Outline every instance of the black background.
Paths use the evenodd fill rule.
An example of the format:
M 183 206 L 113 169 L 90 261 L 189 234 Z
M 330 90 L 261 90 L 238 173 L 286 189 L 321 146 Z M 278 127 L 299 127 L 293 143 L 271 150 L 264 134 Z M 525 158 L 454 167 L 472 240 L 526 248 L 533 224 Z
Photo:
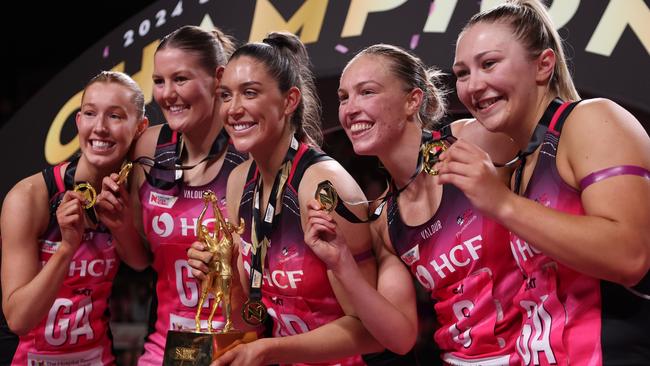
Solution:
M 1 57 L 4 71 L 0 77 L 0 126 L 4 124 L 11 116 L 54 76 L 83 52 L 128 19 L 155 2 L 154 0 L 136 1 L 113 1 L 103 0 L 81 1 L 53 1 L 35 2 L 22 0 L 3 5 L 4 9 L 0 10 L 0 36 L 2 46 Z

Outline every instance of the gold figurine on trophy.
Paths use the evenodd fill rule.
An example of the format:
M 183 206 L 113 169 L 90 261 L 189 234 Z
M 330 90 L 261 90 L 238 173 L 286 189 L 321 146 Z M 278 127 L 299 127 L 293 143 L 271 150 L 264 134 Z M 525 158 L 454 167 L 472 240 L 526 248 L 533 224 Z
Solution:
M 232 232 L 240 234 L 244 231 L 244 222 L 241 218 L 239 225 L 235 226 L 225 220 L 218 207 L 216 195 L 208 190 L 203 195 L 205 206 L 198 219 L 199 230 L 197 239 L 207 245 L 207 249 L 213 256 L 208 266 L 209 272 L 201 284 L 201 294 L 195 319 L 197 332 L 201 332 L 200 320 L 202 307 L 209 292 L 216 297 L 207 321 L 208 332 L 213 333 L 212 320 L 219 303 L 222 303 L 222 310 L 226 321 L 222 332 L 226 333 L 232 330 L 231 311 L 231 302 L 230 298 L 233 273 L 231 263 L 233 244 Z M 212 204 L 215 220 L 215 232 L 211 235 L 206 226 L 202 224 L 206 212 L 210 203 Z
M 196 330 L 168 331 L 163 361 L 163 365 L 207 365 L 224 353 L 238 344 L 254 341 L 257 337 L 255 332 L 243 332 L 234 329 L 231 317 L 231 294 L 233 269 L 231 264 L 234 244 L 232 233 L 242 234 L 244 227 L 244 220 L 240 219 L 239 225 L 235 226 L 226 220 L 218 206 L 218 199 L 213 191 L 204 191 L 203 198 L 205 205 L 197 220 L 197 240 L 205 244 L 208 252 L 212 254 L 211 260 L 208 264 L 209 271 L 205 279 L 201 281 L 201 291 L 195 318 Z M 210 294 L 214 295 L 214 299 L 208 319 L 206 330 L 201 327 L 202 308 Z M 212 320 L 220 303 L 225 321 L 224 329 L 218 330 L 214 329 Z M 211 204 L 215 220 L 213 234 L 204 223 L 205 216 Z

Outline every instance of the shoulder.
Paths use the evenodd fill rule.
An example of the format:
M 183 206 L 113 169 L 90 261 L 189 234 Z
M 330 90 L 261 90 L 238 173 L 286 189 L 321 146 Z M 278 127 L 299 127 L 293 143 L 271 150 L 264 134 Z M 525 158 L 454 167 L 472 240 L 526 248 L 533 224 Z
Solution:
M 30 201 L 30 203 L 41 198 L 49 199 L 46 183 L 42 173 L 39 172 L 23 179 L 16 184 L 9 192 L 4 201 L 11 199 L 19 199 L 25 201 Z
M 29 221 L 35 220 L 34 224 L 40 226 L 49 216 L 49 196 L 46 184 L 42 174 L 37 173 L 18 182 L 8 193 L 3 201 L 2 210 L 2 217 L 8 219 L 13 217 L 15 219 L 19 217 Z
M 134 147 L 133 152 L 132 158 L 136 158 L 142 156 L 152 157 L 154 153 L 157 145 L 158 137 L 163 126 L 163 124 L 158 124 L 160 125 L 155 125 L 148 128 L 145 131 L 137 140 Z
M 587 141 L 591 143 L 600 141 L 605 142 L 611 142 L 605 146 L 612 146 L 612 143 L 639 140 L 647 140 L 647 134 L 639 121 L 628 111 L 613 101 L 602 98 L 595 98 L 582 101 L 576 105 L 572 112 L 568 115 L 562 130 L 563 134 L 572 139 Z
M 310 195 L 306 198 L 312 198 L 316 188 L 321 181 L 329 180 L 342 198 L 347 201 L 356 201 L 365 200 L 365 195 L 355 180 L 340 163 L 332 159 L 318 162 L 310 166 L 305 172 L 299 186 L 299 193 L 301 197 L 304 193 Z
M 252 159 L 248 159 L 240 164 L 233 168 L 228 178 L 228 189 L 238 187 L 242 189 L 246 182 L 248 172 L 250 168 L 253 161 Z
M 620 165 L 634 165 L 650 167 L 650 138 L 639 121 L 632 114 L 616 103 L 607 99 L 598 98 L 581 101 L 567 117 L 563 126 L 558 149 L 559 169 L 562 162 L 566 162 L 574 173 L 576 182 L 583 177 L 595 171 L 609 167 Z
M 234 168 L 230 173 L 228 179 L 226 190 L 227 191 L 226 196 L 227 204 L 229 208 L 229 212 L 238 213 L 237 205 L 239 206 L 243 192 L 249 170 L 252 163 L 252 159 L 249 159 Z
M 607 127 L 607 125 L 614 127 L 635 126 L 640 124 L 636 118 L 627 110 L 615 102 L 611 100 L 603 98 L 585 99 L 577 104 L 571 113 L 567 117 L 567 122 L 572 121 L 565 126 L 568 128 L 580 127 L 586 125 L 591 125 L 595 124 Z
M 239 209 L 248 173 L 252 163 L 252 159 L 249 159 L 234 168 L 229 174 L 226 189 L 226 202 L 228 210 L 228 217 L 239 217 Z
M 458 137 L 462 134 L 464 129 L 466 126 L 470 126 L 474 124 L 478 124 L 476 120 L 472 118 L 468 118 L 464 119 L 460 119 L 452 122 L 449 125 L 454 136 Z
M 386 251 L 391 254 L 395 254 L 390 237 L 389 233 L 389 229 L 387 221 L 388 211 L 387 205 L 378 219 L 370 223 L 370 229 L 373 240 L 373 248 L 377 257 L 380 258 Z
M 489 154 L 492 160 L 496 162 L 504 162 L 513 158 L 518 150 L 513 140 L 504 133 L 496 132 L 492 132 L 487 129 L 477 120 L 473 119 L 463 119 L 452 122 L 451 127 L 452 133 L 456 138 L 466 140 L 476 145 Z

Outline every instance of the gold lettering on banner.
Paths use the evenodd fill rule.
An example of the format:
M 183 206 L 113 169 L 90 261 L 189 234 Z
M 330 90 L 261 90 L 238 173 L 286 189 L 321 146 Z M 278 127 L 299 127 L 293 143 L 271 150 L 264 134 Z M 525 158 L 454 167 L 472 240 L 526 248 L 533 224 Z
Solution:
M 457 4 L 457 0 L 441 0 L 439 1 L 435 1 L 435 11 L 430 12 L 422 32 L 431 33 L 446 33 L 450 20 L 455 9 Z
M 159 43 L 159 40 L 155 40 L 143 48 L 141 62 L 141 69 L 137 72 L 131 75 L 131 76 L 137 83 L 143 91 L 146 105 L 152 101 L 153 81 L 152 77 L 153 71 L 153 67 L 154 55 Z
M 300 30 L 300 37 L 303 43 L 307 44 L 317 42 L 323 24 L 328 2 L 327 0 L 307 0 L 303 4 L 291 17 L 287 22 L 269 0 L 257 0 L 254 12 L 249 41 L 260 41 L 271 31 L 285 30 L 297 34 Z
M 45 158 L 48 163 L 53 165 L 65 160 L 77 151 L 79 147 L 79 143 L 76 137 L 64 145 L 61 142 L 61 132 L 68 117 L 74 113 L 81 104 L 82 91 L 80 91 L 67 101 L 55 117 L 51 125 L 46 137 L 44 149 Z
M 628 25 L 632 29 L 650 55 L 650 9 L 643 0 L 611 0 L 591 38 L 585 50 L 589 52 L 606 56 L 611 56 L 614 49 Z
M 56 164 L 67 159 L 75 153 L 79 148 L 79 143 L 76 134 L 73 139 L 65 144 L 61 143 L 61 133 L 67 119 L 76 112 L 81 103 L 83 91 L 79 91 L 67 101 L 57 114 L 52 122 L 47 134 L 44 146 L 44 153 L 46 161 L 50 164 Z M 133 74 L 132 77 L 143 90 L 146 104 L 150 103 L 152 99 L 153 82 L 151 76 L 153 72 L 153 56 L 158 45 L 159 41 L 157 40 L 143 48 L 142 57 L 141 70 Z M 125 68 L 125 63 L 123 60 L 110 70 L 123 72 Z
M 406 0 L 351 0 L 350 6 L 348 12 L 341 35 L 341 37 L 352 37 L 361 35 L 367 19 L 368 14 L 372 12 L 380 12 L 390 10 L 400 6 L 406 2 Z

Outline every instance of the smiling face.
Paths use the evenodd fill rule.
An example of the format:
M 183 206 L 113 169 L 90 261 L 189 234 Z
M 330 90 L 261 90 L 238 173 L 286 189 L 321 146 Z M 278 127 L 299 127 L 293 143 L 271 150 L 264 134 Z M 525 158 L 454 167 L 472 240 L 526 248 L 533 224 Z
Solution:
M 200 63 L 198 55 L 178 48 L 168 47 L 157 51 L 154 57 L 153 88 L 153 97 L 161 109 L 170 127 L 174 130 L 186 133 L 197 128 L 206 127 L 203 125 L 213 123 L 213 115 L 217 83 L 216 70 L 205 70 Z
M 76 124 L 78 129 L 80 148 L 86 160 L 92 165 L 99 169 L 113 169 L 119 166 L 126 155 L 134 138 L 146 128 L 146 119 L 141 119 L 139 110 L 134 103 L 134 92 L 125 86 L 114 82 L 95 82 L 86 88 L 82 102 L 81 108 L 76 117 Z
M 232 139 L 235 146 L 239 151 L 253 153 L 260 150 L 273 148 L 285 136 L 291 132 L 291 127 L 287 117 L 294 111 L 296 106 L 295 99 L 300 98 L 300 94 L 296 87 L 292 88 L 286 93 L 281 93 L 276 80 L 272 78 L 264 64 L 249 56 L 242 56 L 231 60 L 224 70 L 221 81 L 220 90 L 222 102 L 220 112 L 225 127 Z
M 453 71 L 457 78 L 456 86 L 459 99 L 476 119 L 490 131 L 508 132 L 519 128 L 522 122 L 529 120 L 539 104 L 540 94 L 540 86 L 536 59 L 532 58 L 515 37 L 510 26 L 500 22 L 490 23 L 480 22 L 471 26 L 460 37 L 457 45 Z
M 355 153 L 362 155 L 378 155 L 395 141 L 397 136 L 402 134 L 407 123 L 413 123 L 413 112 L 409 113 L 409 94 L 405 89 L 404 83 L 394 75 L 390 68 L 390 62 L 386 57 L 375 55 L 364 55 L 355 59 L 347 66 L 342 75 L 338 92 L 339 100 L 339 119 L 341 124 L 353 145 Z

